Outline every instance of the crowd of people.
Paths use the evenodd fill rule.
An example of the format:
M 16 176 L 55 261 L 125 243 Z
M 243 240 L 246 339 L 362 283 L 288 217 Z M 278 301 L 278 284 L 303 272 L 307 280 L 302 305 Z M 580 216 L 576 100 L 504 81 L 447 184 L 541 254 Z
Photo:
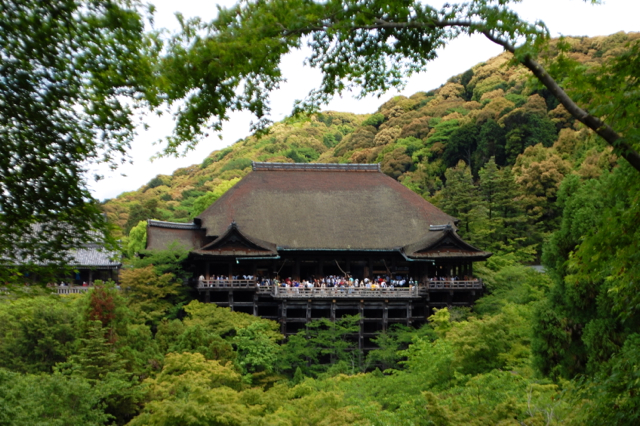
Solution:
M 346 276 L 330 275 L 325 277 L 312 279 L 296 280 L 290 277 L 282 280 L 265 278 L 258 280 L 258 286 L 272 286 L 281 288 L 296 289 L 343 289 L 347 288 L 356 289 L 369 289 L 373 290 L 380 289 L 409 288 L 414 288 L 418 283 L 412 278 L 397 277 L 395 279 L 379 276 L 374 279 L 365 278 L 361 280 L 357 278 Z

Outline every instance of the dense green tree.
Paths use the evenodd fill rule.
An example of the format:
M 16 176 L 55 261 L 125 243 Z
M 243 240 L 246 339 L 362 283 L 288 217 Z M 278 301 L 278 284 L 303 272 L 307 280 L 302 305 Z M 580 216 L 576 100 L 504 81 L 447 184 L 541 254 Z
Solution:
M 157 209 L 158 205 L 158 199 L 150 199 L 143 202 L 144 203 L 136 202 L 130 209 L 129 216 L 124 228 L 125 234 L 129 234 L 133 228 L 139 225 L 141 221 L 145 221 L 148 219 L 156 219 L 160 217 L 160 215 Z
M 445 173 L 446 182 L 442 192 L 441 208 L 449 214 L 455 217 L 461 221 L 461 228 L 464 232 L 464 237 L 473 240 L 473 227 L 479 219 L 479 215 L 484 213 L 478 210 L 480 206 L 479 199 L 478 189 L 474 184 L 470 169 L 461 159 L 455 168 L 448 169 Z
M 81 424 L 86 425 L 107 425 L 114 418 L 104 411 L 104 405 L 99 391 L 92 386 L 87 380 L 77 376 L 66 376 L 58 373 L 51 375 L 23 375 L 0 368 L 0 425 L 52 425 L 73 426 Z
M 244 373 L 258 373 L 263 372 L 270 373 L 274 371 L 280 351 L 275 335 L 270 332 L 271 330 L 268 324 L 264 322 L 256 322 L 245 328 L 239 330 L 232 340 L 237 349 L 237 357 L 236 362 L 240 370 Z
M 637 309 L 637 267 L 635 261 L 637 254 L 637 198 L 640 190 L 629 165 L 623 162 L 612 174 L 603 174 L 599 180 L 582 182 L 576 177 L 567 178 L 560 192 L 563 215 L 561 226 L 545 246 L 543 258 L 556 282 L 548 300 L 541 305 L 536 316 L 533 348 L 537 364 L 542 372 L 551 376 L 572 377 L 579 373 L 594 374 L 613 355 L 619 352 L 628 336 L 635 331 L 640 321 Z
M 239 391 L 242 387 L 241 375 L 228 365 L 224 365 L 216 361 L 207 360 L 200 354 L 169 354 L 166 358 L 163 370 L 157 377 L 147 379 L 145 383 L 148 393 L 147 400 L 143 412 L 128 424 L 133 425 L 165 424 L 170 425 L 237 425 L 256 424 L 258 420 L 254 416 L 254 412 L 248 400 L 243 400 Z
M 500 196 L 499 190 L 503 188 L 499 188 L 499 171 L 493 156 L 491 157 L 487 163 L 479 172 L 479 187 L 482 200 L 486 203 L 488 218 L 490 221 L 497 215 L 498 205 L 498 200 Z
M 484 316 L 490 314 L 498 313 L 506 304 L 525 305 L 529 305 L 533 309 L 533 305 L 546 299 L 553 282 L 548 274 L 539 272 L 530 267 L 519 264 L 514 264 L 503 268 L 490 277 L 487 277 L 484 281 L 489 294 L 478 300 L 474 307 L 474 312 Z
M 146 248 L 147 240 L 147 220 L 141 220 L 136 226 L 131 229 L 127 243 L 126 252 L 129 257 L 132 258 Z
M 574 414 L 568 423 L 574 425 L 593 425 L 612 424 L 624 426 L 637 424 L 640 420 L 640 395 L 637 390 L 640 367 L 640 334 L 634 333 L 629 336 L 620 351 L 609 360 L 603 364 L 601 370 L 594 377 L 584 380 L 580 385 L 573 388 L 568 394 L 569 399 L 575 405 Z
M 360 316 L 347 316 L 333 322 L 325 318 L 309 322 L 305 329 L 290 337 L 283 349 L 283 356 L 281 360 L 280 370 L 293 374 L 299 367 L 303 374 L 311 377 L 330 371 L 334 374 L 341 373 L 353 373 L 360 372 L 364 365 L 363 354 L 358 349 L 358 344 L 352 337 L 358 333 Z
M 405 146 L 399 146 L 392 151 L 384 155 L 380 165 L 382 172 L 395 179 L 397 179 L 404 173 L 410 169 L 413 163 L 411 157 L 406 152 L 407 150 Z
M 401 324 L 392 324 L 388 330 L 381 332 L 372 340 L 379 348 L 372 350 L 367 354 L 367 364 L 368 368 L 395 369 L 401 369 L 401 362 L 405 359 L 402 352 L 407 349 L 414 339 L 419 338 L 430 338 L 435 339 L 435 334 L 430 326 L 424 326 L 417 330 Z
M 516 182 L 519 186 L 520 198 L 528 216 L 536 221 L 540 231 L 548 233 L 556 229 L 560 221 L 560 215 L 556 205 L 557 193 L 564 178 L 571 173 L 571 165 L 553 150 L 549 150 L 538 144 L 525 150 L 523 154 L 519 156 L 512 170 L 516 176 Z
M 0 304 L 0 366 L 18 372 L 51 373 L 53 366 L 57 363 L 66 361 L 67 357 L 74 352 L 82 321 L 82 308 L 77 301 L 51 296 L 24 298 Z
M 447 167 L 454 167 L 460 160 L 464 161 L 477 173 L 478 167 L 473 160 L 475 160 L 474 154 L 477 149 L 478 141 L 478 129 L 475 124 L 466 124 L 456 129 L 450 136 L 443 153 L 443 161 Z
M 494 119 L 489 119 L 484 123 L 482 125 L 478 137 L 476 156 L 476 167 L 483 167 L 486 162 L 489 161 L 489 158 L 494 157 L 497 164 L 501 166 L 506 165 L 505 144 L 504 128 L 499 125 Z
M 506 160 L 509 165 L 513 165 L 518 157 L 527 147 L 535 145 L 539 143 L 546 147 L 550 147 L 557 138 L 557 132 L 554 124 L 545 116 L 530 113 L 524 108 L 512 112 L 504 118 L 506 138 L 505 149 Z
M 525 214 L 524 208 L 513 174 L 508 166 L 499 170 L 492 156 L 479 173 L 480 178 L 478 184 L 480 193 L 481 203 L 488 214 L 481 227 L 475 231 L 476 237 L 486 249 L 502 252 L 509 251 L 515 252 L 520 261 L 527 261 L 533 250 L 530 246 L 537 243 L 537 236 L 532 231 L 529 218 Z
M 88 163 L 107 162 L 114 166 L 121 160 L 133 137 L 135 126 L 133 112 L 135 108 L 155 101 L 152 79 L 152 63 L 158 48 L 152 37 L 145 34 L 143 18 L 133 2 L 114 0 L 85 1 L 67 0 L 44 2 L 34 0 L 0 1 L 0 140 L 0 252 L 5 264 L 30 259 L 35 265 L 39 261 L 55 264 L 64 263 L 69 248 L 88 241 L 106 241 L 106 222 L 87 187 Z M 2 281 L 6 281 L 8 269 L 1 268 Z M 35 233 L 31 227 L 40 224 Z
M 141 256 L 132 258 L 130 262 L 131 266 L 135 268 L 144 268 L 152 265 L 157 275 L 172 274 L 181 280 L 183 280 L 190 276 L 183 268 L 183 263 L 186 259 L 189 252 L 184 248 L 178 245 L 172 245 L 166 250 L 145 250 L 141 252 Z
M 139 320 L 155 326 L 173 310 L 174 306 L 186 299 L 182 283 L 173 273 L 158 274 L 153 266 L 149 265 L 145 267 L 132 269 L 126 269 L 121 272 L 120 277 L 121 287 L 127 292 L 128 304 Z

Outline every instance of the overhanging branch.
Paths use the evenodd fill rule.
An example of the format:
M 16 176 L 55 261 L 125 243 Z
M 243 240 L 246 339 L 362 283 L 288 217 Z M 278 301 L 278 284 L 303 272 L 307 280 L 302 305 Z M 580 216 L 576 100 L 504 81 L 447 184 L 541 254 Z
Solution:
M 552 93 L 571 115 L 596 133 L 612 146 L 616 152 L 628 161 L 634 168 L 640 172 L 640 154 L 636 151 L 627 143 L 622 138 L 616 131 L 597 117 L 590 114 L 575 103 L 549 74 L 544 67 L 529 55 L 526 55 L 520 62 L 531 71 L 546 88 Z M 484 30 L 483 33 L 489 40 L 501 46 L 506 50 L 515 54 L 515 47 L 506 41 L 494 36 L 489 30 Z

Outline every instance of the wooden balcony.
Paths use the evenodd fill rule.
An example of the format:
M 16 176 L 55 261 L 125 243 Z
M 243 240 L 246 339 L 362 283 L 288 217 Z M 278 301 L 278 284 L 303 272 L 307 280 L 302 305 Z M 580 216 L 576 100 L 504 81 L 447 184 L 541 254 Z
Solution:
M 84 293 L 88 291 L 94 287 L 91 286 L 55 286 L 54 288 L 56 293 L 59 294 L 79 294 Z
M 420 285 L 420 289 L 437 290 L 460 290 L 479 289 L 483 289 L 483 284 L 482 280 L 477 279 L 475 280 L 470 280 L 466 281 L 460 280 L 453 281 L 449 280 L 435 281 L 429 281 Z
M 260 289 L 262 293 L 266 289 L 273 289 L 275 286 L 260 286 L 257 281 L 253 280 L 202 280 L 198 282 L 198 289 Z M 452 281 L 450 280 L 430 281 L 418 285 L 419 290 L 459 290 L 482 289 L 483 285 L 482 280 L 477 279 L 475 280 L 460 280 Z M 408 287 L 397 287 L 393 290 L 389 288 L 372 290 L 359 287 L 351 289 L 357 290 L 370 291 L 375 291 L 382 290 L 387 291 L 408 290 Z M 333 288 L 327 288 L 326 291 L 333 290 Z M 314 287 L 312 290 L 321 290 Z M 283 286 L 279 289 L 285 289 Z M 298 289 L 303 290 L 299 286 Z
M 386 299 L 391 298 L 395 299 L 404 298 L 419 298 L 418 287 L 408 288 L 385 288 L 371 289 L 359 287 L 350 287 L 316 288 L 293 288 L 275 287 L 270 294 L 276 299 L 293 299 L 316 298 L 338 299 L 351 298 L 365 298 L 369 299 L 374 298 L 382 298 Z
M 203 280 L 198 282 L 198 290 L 255 290 L 258 294 L 269 295 L 277 299 L 329 298 L 414 298 L 424 296 L 433 291 L 456 291 L 481 290 L 483 286 L 482 280 L 454 281 L 431 281 L 412 287 L 407 286 L 391 288 L 379 288 L 373 289 L 361 287 L 335 287 L 319 288 L 264 286 L 253 280 Z
M 256 280 L 199 280 L 197 289 L 240 289 L 247 288 L 254 289 L 259 286 Z

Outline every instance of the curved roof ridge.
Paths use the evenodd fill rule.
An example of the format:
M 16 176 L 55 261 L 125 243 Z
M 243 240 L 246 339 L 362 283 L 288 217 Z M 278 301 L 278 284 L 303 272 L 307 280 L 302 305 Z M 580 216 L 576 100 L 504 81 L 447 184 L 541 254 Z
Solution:
M 170 222 L 148 219 L 147 222 L 149 226 L 157 227 L 161 228 L 184 229 L 201 229 L 196 223 L 186 223 Z
M 349 164 L 327 163 L 300 163 L 252 162 L 252 170 L 255 171 L 317 171 L 340 171 L 363 172 L 380 172 L 380 164 Z

